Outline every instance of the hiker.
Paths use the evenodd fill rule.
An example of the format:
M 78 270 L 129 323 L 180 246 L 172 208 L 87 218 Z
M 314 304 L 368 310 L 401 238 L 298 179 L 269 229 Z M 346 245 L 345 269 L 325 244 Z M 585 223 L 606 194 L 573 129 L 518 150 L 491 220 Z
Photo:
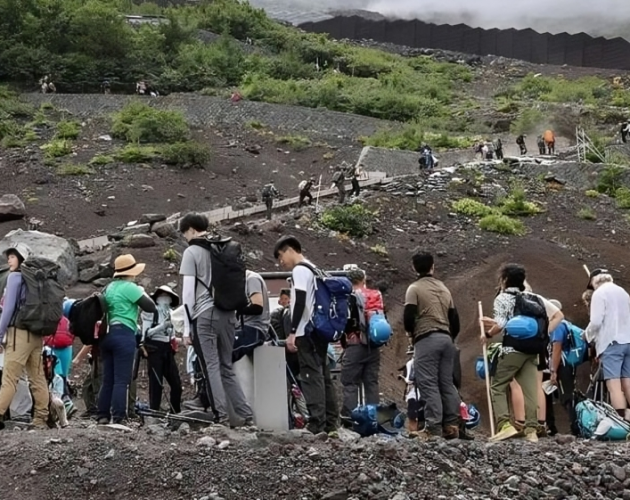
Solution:
M 630 297 L 624 289 L 614 283 L 612 276 L 604 268 L 591 271 L 587 288 L 594 290 L 590 309 L 590 321 L 585 331 L 587 341 L 595 343 L 596 353 L 602 366 L 604 378 L 610 397 L 611 404 L 621 418 L 626 418 L 626 410 L 630 401 L 630 327 Z
M 198 398 L 184 403 L 184 407 L 194 410 L 205 410 L 211 406 L 215 414 L 215 422 L 222 425 L 229 425 L 227 406 L 229 401 L 236 415 L 241 419 L 238 425 L 249 426 L 253 425 L 253 413 L 233 370 L 232 361 L 236 322 L 236 309 L 226 310 L 217 306 L 216 301 L 223 302 L 233 298 L 225 294 L 242 291 L 242 296 L 237 299 L 246 301 L 245 288 L 245 269 L 241 272 L 242 254 L 235 255 L 234 259 L 220 266 L 213 265 L 216 249 L 231 249 L 230 244 L 237 245 L 229 239 L 211 239 L 209 233 L 209 223 L 206 216 L 196 213 L 189 213 L 180 220 L 179 231 L 190 244 L 183 254 L 179 273 L 183 278 L 183 302 L 186 309 L 184 332 L 185 345 L 194 345 L 205 384 L 205 398 Z M 226 273 L 213 280 L 213 274 L 219 271 Z
M 350 297 L 350 316 L 342 342 L 344 348 L 341 372 L 341 383 L 343 387 L 343 401 L 341 413 L 342 418 L 350 418 L 351 413 L 358 405 L 358 394 L 362 387 L 364 392 L 363 404 L 378 404 L 380 400 L 379 383 L 380 359 L 380 348 L 369 345 L 367 334 L 367 297 L 373 294 L 379 295 L 376 300 L 380 302 L 380 310 L 382 311 L 382 297 L 379 291 L 367 289 L 365 284 L 366 276 L 364 271 L 358 268 L 348 271 L 347 276 L 353 287 L 353 293 Z
M 67 381 L 69 376 L 72 364 L 72 354 L 74 340 L 74 336 L 69 332 L 69 321 L 64 315 L 60 321 L 56 332 L 52 335 L 44 338 L 44 345 L 51 348 L 56 357 L 56 363 L 55 372 L 59 374 L 63 379 Z
M 525 139 L 527 136 L 523 134 L 520 135 L 516 137 L 516 143 L 519 147 L 520 153 L 522 155 L 526 155 L 527 153 L 527 148 L 525 143 Z
M 360 188 L 359 179 L 364 175 L 363 169 L 359 166 L 349 166 L 345 177 L 350 179 L 352 188 L 351 191 L 350 196 L 359 197 L 361 189 Z
M 50 347 L 44 346 L 42 353 L 42 359 L 45 377 L 48 384 L 49 395 L 50 399 L 49 406 L 49 420 L 53 427 L 57 422 L 62 429 L 68 426 L 68 420 L 76 410 L 66 389 L 66 382 L 55 370 L 58 359 Z
M 278 338 L 284 340 L 289 333 L 284 331 L 284 317 L 288 310 L 290 316 L 290 289 L 284 288 L 280 290 L 278 301 L 279 306 L 270 313 L 270 325 L 278 337 Z
M 307 204 L 309 207 L 312 203 L 313 197 L 311 193 L 311 189 L 320 187 L 318 186 L 314 186 L 315 178 L 311 176 L 308 181 L 304 180 L 300 182 L 298 186 L 299 192 L 299 198 L 298 209 L 302 206 L 305 200 L 308 199 Z
M 504 157 L 503 152 L 503 147 L 502 142 L 500 138 L 497 138 L 494 142 L 494 148 L 497 160 L 503 160 Z
M 343 172 L 341 166 L 335 166 L 334 173 L 332 179 L 332 184 L 331 188 L 337 188 L 339 196 L 339 204 L 343 204 L 345 200 L 346 193 L 345 186 L 345 177 Z
M 542 135 L 539 135 L 537 138 L 537 145 L 539 152 L 540 155 L 544 155 L 546 154 L 546 150 L 545 143 L 544 139 Z
M 429 252 L 418 252 L 412 258 L 413 266 L 419 278 L 408 287 L 405 298 L 404 325 L 406 331 L 412 338 L 414 349 L 414 364 L 415 382 L 425 403 L 425 426 L 418 436 L 425 438 L 440 435 L 448 439 L 459 438 L 460 408 L 461 401 L 453 380 L 456 350 L 453 340 L 459 333 L 460 329 L 459 317 L 450 292 L 443 283 L 434 277 L 434 258 Z
M 232 362 L 236 362 L 245 355 L 252 355 L 255 348 L 263 344 L 268 339 L 270 324 L 270 312 L 269 299 L 267 287 L 265 282 L 261 275 L 248 269 L 246 272 L 246 294 L 249 301 L 248 305 L 236 312 L 240 319 L 236 328 Z
M 114 263 L 114 279 L 105 289 L 103 294 L 107 307 L 108 332 L 103 339 L 99 340 L 98 349 L 102 366 L 102 380 L 98 398 L 98 425 L 109 424 L 112 419 L 114 423 L 121 423 L 128 418 L 128 393 L 132 382 L 133 366 L 137 346 L 136 341 L 137 323 L 140 310 L 153 314 L 157 312 L 155 303 L 133 280 L 145 270 L 145 264 L 137 263 L 132 255 L 127 254 L 117 257 Z
M 628 138 L 630 135 L 630 121 L 627 122 L 622 124 L 620 131 L 621 137 L 623 143 L 627 143 Z
M 491 440 L 500 441 L 521 434 L 529 441 L 538 442 L 538 377 L 539 357 L 548 346 L 548 332 L 556 328 L 563 319 L 562 313 L 545 299 L 538 295 L 526 291 L 526 275 L 525 268 L 517 264 L 505 264 L 499 272 L 500 293 L 494 299 L 494 318 L 484 317 L 482 321 L 485 331 L 484 341 L 504 332 L 502 347 L 491 386 L 493 408 L 498 431 Z M 522 390 L 525 409 L 525 420 L 517 420 L 511 424 L 507 395 L 508 388 L 514 379 Z M 519 319 L 525 322 L 529 329 L 524 333 L 517 329 Z
M 286 341 L 288 352 L 297 352 L 303 393 L 307 402 L 310 418 L 306 429 L 315 434 L 335 431 L 338 426 L 338 413 L 335 392 L 330 373 L 327 352 L 328 344 L 316 335 L 308 335 L 306 329 L 314 313 L 315 297 L 315 275 L 313 271 L 314 265 L 303 256 L 302 247 L 298 239 L 293 236 L 283 236 L 277 242 L 274 249 L 274 256 L 282 268 L 292 272 L 291 305 L 291 329 Z
M 0 423 L 4 419 L 16 392 L 18 381 L 25 370 L 27 374 L 34 402 L 33 419 L 33 425 L 37 428 L 47 428 L 49 397 L 41 356 L 44 338 L 16 326 L 19 311 L 26 305 L 27 290 L 20 269 L 24 262 L 28 260 L 31 254 L 29 247 L 19 242 L 15 246 L 6 250 L 4 255 L 8 263 L 10 272 L 7 279 L 2 301 L 2 312 L 0 316 L 0 343 L 5 349 L 4 367 L 0 392 Z
M 425 144 L 419 150 L 420 154 L 419 163 L 420 167 L 429 170 L 427 171 L 432 171 L 437 163 L 432 151 L 432 150 L 429 146 Z
M 543 137 L 544 144 L 543 145 L 543 151 L 546 146 L 546 153 L 549 155 L 555 155 L 555 133 L 551 130 L 545 130 Z
M 104 80 L 101 85 L 101 89 L 104 95 L 105 94 L 111 94 L 111 84 L 109 80 Z
M 406 384 L 405 400 L 407 404 L 407 430 L 411 436 L 415 436 L 421 430 L 420 425 L 424 426 L 425 419 L 424 414 L 424 410 L 425 402 L 421 399 L 419 391 L 415 383 L 414 366 L 414 361 L 413 357 L 414 351 L 412 346 L 407 353 L 412 355 L 412 359 L 409 360 L 401 370 L 403 373 L 399 376 Z
M 277 189 L 275 188 L 274 181 L 270 179 L 270 182 L 263 187 L 262 192 L 262 200 L 266 206 L 266 216 L 267 220 L 271 220 L 272 214 L 273 200 L 279 196 Z
M 181 413 L 182 384 L 175 356 L 178 349 L 178 343 L 170 317 L 173 310 L 179 306 L 180 298 L 170 287 L 163 285 L 156 289 L 150 298 L 155 302 L 157 310 L 154 314 L 142 312 L 142 336 L 141 343 L 146 353 L 149 376 L 149 408 L 156 411 L 160 411 L 163 391 L 163 380 L 167 381 L 170 387 L 170 412 Z

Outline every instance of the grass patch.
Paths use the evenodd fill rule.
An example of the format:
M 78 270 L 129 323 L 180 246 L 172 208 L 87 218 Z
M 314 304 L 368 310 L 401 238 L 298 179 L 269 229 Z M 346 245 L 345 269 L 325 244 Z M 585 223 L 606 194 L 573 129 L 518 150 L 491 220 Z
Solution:
M 501 214 L 512 216 L 528 216 L 535 215 L 543 211 L 537 204 L 526 200 L 526 192 L 520 187 L 514 187 L 509 195 L 499 202 Z
M 252 120 L 246 123 L 246 127 L 250 128 L 254 130 L 261 130 L 266 128 L 266 126 L 264 123 L 257 120 Z
M 163 259 L 169 262 L 176 262 L 178 259 L 178 255 L 176 251 L 172 248 L 168 248 L 163 254 Z
M 20 100 L 18 95 L 4 86 L 0 86 L 0 120 L 3 120 L 7 118 L 30 118 L 35 114 L 35 109 L 30 105 Z
M 600 194 L 600 192 L 596 190 L 587 190 L 585 193 L 586 196 L 590 198 L 599 198 Z
M 297 135 L 288 135 L 284 136 L 276 137 L 276 142 L 287 146 L 296 151 L 300 151 L 306 149 L 312 145 L 312 141 L 308 137 Z
M 384 245 L 380 244 L 376 244 L 370 248 L 370 251 L 375 254 L 381 257 L 388 257 L 388 251 L 386 247 Z
M 61 157 L 66 156 L 72 153 L 72 144 L 70 141 L 62 139 L 54 139 L 49 142 L 39 147 L 44 151 L 45 158 L 52 159 Z
M 595 76 L 589 76 L 571 80 L 561 77 L 536 76 L 531 72 L 517 84 L 499 95 L 505 97 L 523 99 L 530 99 L 549 102 L 564 103 L 578 103 L 594 105 L 603 102 L 608 103 L 612 101 L 613 105 L 620 106 L 627 106 L 629 93 L 622 89 L 614 90 L 610 82 Z
M 115 160 L 113 156 L 102 154 L 97 154 L 91 159 L 89 163 L 90 165 L 99 166 L 104 166 L 115 162 Z
M 209 148 L 201 144 L 194 141 L 189 141 L 167 145 L 161 148 L 160 155 L 167 164 L 172 165 L 176 165 L 183 169 L 195 167 L 203 168 L 208 164 L 211 158 L 211 152 Z
M 355 203 L 351 205 L 337 206 L 326 209 L 321 216 L 320 221 L 323 226 L 331 230 L 354 237 L 362 237 L 371 234 L 373 230 L 373 225 L 374 213 L 369 210 L 363 205 Z
M 596 189 L 599 192 L 614 197 L 618 189 L 622 188 L 622 177 L 626 169 L 623 167 L 616 165 L 612 165 L 604 168 L 599 174 Z
M 59 166 L 56 171 L 57 175 L 62 176 L 79 176 L 90 175 L 96 172 L 87 165 L 75 164 L 65 164 Z
M 597 217 L 595 212 L 592 208 L 588 207 L 584 207 L 577 212 L 577 217 L 584 220 L 596 220 Z
M 139 101 L 135 101 L 127 105 L 119 112 L 114 114 L 113 118 L 112 131 L 113 136 L 133 143 L 165 143 L 169 144 L 184 141 L 188 138 L 189 129 L 183 114 L 178 111 L 169 111 L 155 109 Z
M 156 148 L 152 146 L 143 146 L 132 144 L 128 144 L 114 154 L 114 160 L 126 163 L 143 163 L 150 162 L 157 156 L 158 152 Z
M 470 198 L 464 198 L 453 203 L 453 209 L 458 213 L 464 215 L 476 217 L 484 217 L 492 214 L 496 214 L 497 210 L 478 201 Z
M 479 227 L 483 230 L 497 233 L 505 235 L 523 235 L 525 232 L 525 227 L 522 222 L 502 214 L 489 214 L 479 220 Z
M 71 140 L 76 139 L 79 135 L 81 129 L 81 125 L 75 121 L 63 120 L 57 123 L 55 137 L 59 139 L 64 139 Z
M 630 189 L 626 187 L 620 187 L 615 193 L 615 198 L 617 207 L 621 209 L 630 209 Z
M 418 123 L 409 123 L 398 129 L 383 129 L 371 136 L 361 138 L 361 142 L 366 146 L 383 147 L 383 148 L 415 151 L 426 143 L 430 144 L 434 150 L 453 149 L 463 149 L 472 147 L 481 137 L 460 136 L 444 133 L 438 134 L 425 131 L 425 126 Z

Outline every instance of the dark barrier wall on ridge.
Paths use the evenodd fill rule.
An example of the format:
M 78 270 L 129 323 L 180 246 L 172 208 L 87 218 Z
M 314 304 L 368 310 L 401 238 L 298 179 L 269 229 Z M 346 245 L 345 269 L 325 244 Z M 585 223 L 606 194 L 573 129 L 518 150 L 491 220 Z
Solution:
M 412 47 L 440 49 L 477 55 L 494 55 L 527 61 L 538 64 L 569 65 L 613 69 L 630 69 L 630 42 L 621 38 L 608 39 L 600 37 L 594 38 L 583 33 L 572 35 L 565 33 L 555 35 L 547 33 L 542 34 L 530 29 L 519 30 L 511 29 L 506 30 L 473 28 L 463 24 L 453 25 L 439 25 L 427 23 L 418 20 L 406 21 L 374 21 L 356 16 L 350 17 L 337 17 L 315 23 L 310 22 L 299 25 L 304 31 L 329 34 L 336 39 L 351 39 L 356 40 L 367 39 Z

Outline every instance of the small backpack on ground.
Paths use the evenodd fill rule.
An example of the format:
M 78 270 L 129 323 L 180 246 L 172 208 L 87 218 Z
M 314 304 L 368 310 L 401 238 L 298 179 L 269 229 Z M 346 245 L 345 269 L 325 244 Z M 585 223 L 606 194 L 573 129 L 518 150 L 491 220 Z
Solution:
M 630 433 L 630 424 L 620 417 L 614 409 L 606 403 L 585 399 L 577 404 L 575 409 L 577 423 L 581 436 L 587 439 L 596 439 L 606 441 L 626 441 Z
M 101 337 L 106 333 L 107 325 L 106 317 L 107 313 L 107 304 L 104 297 L 105 289 L 101 292 L 95 293 L 84 299 L 78 300 L 72 305 L 68 314 L 68 319 L 70 323 L 70 333 L 81 340 L 82 343 L 87 346 L 96 344 Z
M 367 341 L 371 346 L 380 347 L 386 344 L 390 339 L 392 335 L 392 329 L 384 313 L 384 305 L 382 295 L 380 291 L 372 289 L 365 288 L 360 291 L 364 297 L 366 322 L 367 328 Z
M 211 284 L 204 283 L 197 278 L 198 282 L 208 290 L 213 298 L 215 307 L 223 311 L 239 311 L 248 305 L 248 298 L 246 292 L 246 265 L 241 245 L 230 238 L 201 239 L 192 239 L 188 244 L 201 246 L 210 252 L 211 264 Z
M 389 435 L 395 435 L 399 432 L 395 430 L 386 428 L 385 425 L 392 426 L 395 428 L 401 428 L 405 421 L 401 418 L 402 415 L 394 403 L 391 404 L 380 404 L 376 405 L 372 404 L 358 406 L 351 412 L 352 430 L 365 437 L 381 433 Z
M 582 364 L 587 359 L 588 347 L 588 343 L 583 337 L 583 330 L 571 323 L 563 319 L 563 324 L 568 330 L 568 334 L 566 346 L 563 343 L 562 359 L 565 366 L 576 367 Z
M 349 316 L 349 298 L 352 291 L 351 282 L 345 277 L 334 277 L 315 267 L 305 262 L 297 264 L 308 268 L 314 274 L 315 287 L 314 294 L 315 302 L 313 314 L 307 328 L 307 333 L 312 333 L 327 342 L 337 342 L 345 332 L 346 327 Z
M 26 290 L 25 299 L 17 312 L 15 323 L 16 327 L 27 331 L 33 334 L 45 336 L 54 334 L 62 317 L 65 293 L 64 289 L 60 284 L 57 277 L 59 266 L 50 260 L 38 257 L 34 257 L 27 260 L 22 264 L 20 269 L 24 286 Z

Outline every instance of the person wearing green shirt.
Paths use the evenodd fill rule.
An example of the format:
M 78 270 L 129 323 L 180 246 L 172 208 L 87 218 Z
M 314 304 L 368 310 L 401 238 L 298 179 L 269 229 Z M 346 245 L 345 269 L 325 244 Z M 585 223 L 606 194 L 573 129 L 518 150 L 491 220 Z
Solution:
M 127 254 L 116 257 L 115 266 L 114 281 L 107 286 L 104 292 L 104 296 L 107 306 L 108 332 L 99 343 L 99 347 L 102 363 L 102 382 L 98 402 L 98 424 L 109 424 L 112 419 L 114 423 L 122 423 L 127 417 L 127 392 L 132 380 L 133 365 L 136 348 L 136 334 L 140 309 L 148 313 L 153 313 L 157 311 L 155 303 L 133 280 L 144 271 L 145 265 L 137 263 L 132 255 Z

